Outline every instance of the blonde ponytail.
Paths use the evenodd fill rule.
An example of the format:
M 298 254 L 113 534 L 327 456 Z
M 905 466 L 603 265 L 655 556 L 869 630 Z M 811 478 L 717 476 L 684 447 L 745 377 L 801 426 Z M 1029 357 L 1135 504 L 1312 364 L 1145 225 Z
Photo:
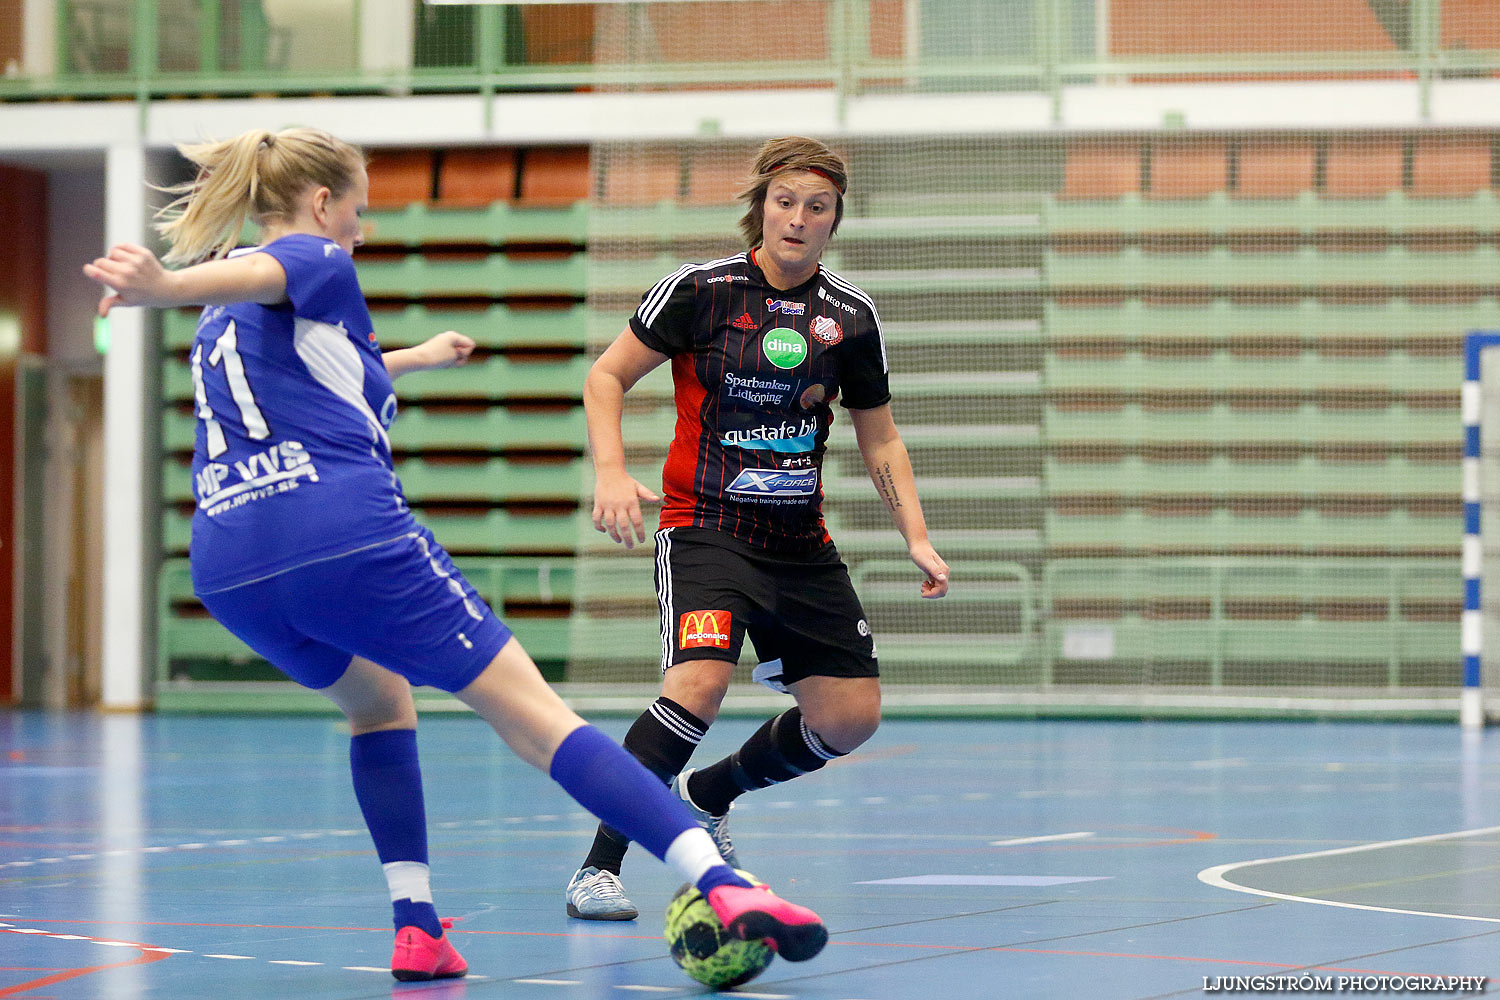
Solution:
M 262 226 L 295 218 L 298 198 L 310 187 L 328 187 L 335 197 L 345 194 L 354 185 L 357 172 L 365 167 L 365 156 L 358 148 L 318 129 L 294 128 L 275 133 L 255 129 L 228 140 L 178 146 L 179 152 L 199 169 L 194 181 L 161 189 L 178 197 L 157 213 L 156 227 L 171 246 L 164 259 L 170 263 L 190 263 L 209 257 L 223 257 L 238 244 L 246 219 Z

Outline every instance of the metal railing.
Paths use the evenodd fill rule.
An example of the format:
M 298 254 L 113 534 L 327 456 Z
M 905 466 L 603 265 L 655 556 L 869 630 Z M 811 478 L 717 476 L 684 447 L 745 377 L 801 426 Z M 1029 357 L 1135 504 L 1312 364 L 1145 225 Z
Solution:
M 278 7 L 273 20 L 258 0 L 57 0 L 50 35 L 35 20 L 0 26 L 0 52 L 15 51 L 0 80 L 0 100 L 127 96 L 147 101 L 176 95 L 471 92 L 486 95 L 527 91 L 616 90 L 801 84 L 834 89 L 843 98 L 874 92 L 1019 91 L 1049 95 L 1056 110 L 1068 84 L 1217 79 L 1382 78 L 1411 80 L 1419 87 L 1424 115 L 1436 80 L 1500 75 L 1500 49 L 1465 48 L 1463 31 L 1445 31 L 1443 0 L 1411 0 L 1395 25 L 1385 25 L 1391 45 L 1379 48 L 1341 36 L 1331 22 L 1325 33 L 1312 12 L 1296 51 L 1183 53 L 1182 41 L 1163 41 L 1157 53 L 1112 54 L 1108 0 L 813 0 L 788 0 L 813 42 L 771 55 L 739 47 L 731 36 L 704 39 L 681 19 L 703 16 L 704 4 L 601 3 L 569 23 L 561 7 L 496 5 L 406 7 L 400 0 L 362 0 Z M 725 15 L 752 5 L 720 0 Z M 1327 38 L 1326 48 L 1313 52 L 1305 42 Z

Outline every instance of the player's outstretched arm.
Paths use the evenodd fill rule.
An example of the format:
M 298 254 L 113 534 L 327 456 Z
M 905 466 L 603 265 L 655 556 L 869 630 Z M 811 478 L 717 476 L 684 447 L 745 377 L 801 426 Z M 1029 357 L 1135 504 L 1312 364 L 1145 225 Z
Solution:
M 595 472 L 595 492 L 592 516 L 595 529 L 630 548 L 646 539 L 641 502 L 659 502 L 660 497 L 626 471 L 622 427 L 624 394 L 643 376 L 667 360 L 667 356 L 644 346 L 630 328 L 626 328 L 595 362 L 586 378 L 583 395 L 590 449 Z
M 240 302 L 275 304 L 286 300 L 286 275 L 279 262 L 268 254 L 254 253 L 229 259 L 208 261 L 174 271 L 166 269 L 151 251 L 134 244 L 123 243 L 113 246 L 105 255 L 84 266 L 84 274 L 109 289 L 98 304 L 99 315 L 104 316 L 115 306 L 140 306 L 165 308 L 192 305 L 224 305 Z
M 910 558 L 926 576 L 921 586 L 921 597 L 934 599 L 944 597 L 948 590 L 949 568 L 931 544 L 918 496 L 910 458 L 892 417 L 889 404 L 869 409 L 848 409 L 857 443 L 870 477 L 907 544 Z
M 473 339 L 455 331 L 444 331 L 414 347 L 397 349 L 384 352 L 381 357 L 392 380 L 411 372 L 448 368 L 465 364 L 477 345 Z

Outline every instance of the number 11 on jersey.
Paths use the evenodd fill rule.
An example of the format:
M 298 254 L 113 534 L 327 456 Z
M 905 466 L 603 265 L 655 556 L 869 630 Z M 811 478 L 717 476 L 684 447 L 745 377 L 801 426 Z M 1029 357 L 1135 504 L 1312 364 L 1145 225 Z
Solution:
M 225 374 L 231 395 L 235 402 L 247 434 L 253 440 L 262 440 L 270 436 L 270 430 L 257 404 L 238 351 L 236 328 L 232 319 L 216 341 L 208 357 L 209 366 L 221 366 Z M 205 422 L 207 457 L 216 458 L 228 449 L 223 429 L 208 402 L 204 381 L 202 360 L 203 346 L 201 342 L 195 346 L 191 361 L 191 371 L 198 417 Z

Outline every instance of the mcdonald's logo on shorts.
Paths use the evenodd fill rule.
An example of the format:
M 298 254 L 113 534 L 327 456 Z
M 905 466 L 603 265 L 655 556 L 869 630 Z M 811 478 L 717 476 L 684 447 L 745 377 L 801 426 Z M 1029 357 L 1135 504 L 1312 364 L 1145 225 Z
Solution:
M 700 647 L 729 648 L 732 617 L 730 612 L 722 610 L 698 610 L 682 614 L 679 619 L 678 648 L 685 649 Z

